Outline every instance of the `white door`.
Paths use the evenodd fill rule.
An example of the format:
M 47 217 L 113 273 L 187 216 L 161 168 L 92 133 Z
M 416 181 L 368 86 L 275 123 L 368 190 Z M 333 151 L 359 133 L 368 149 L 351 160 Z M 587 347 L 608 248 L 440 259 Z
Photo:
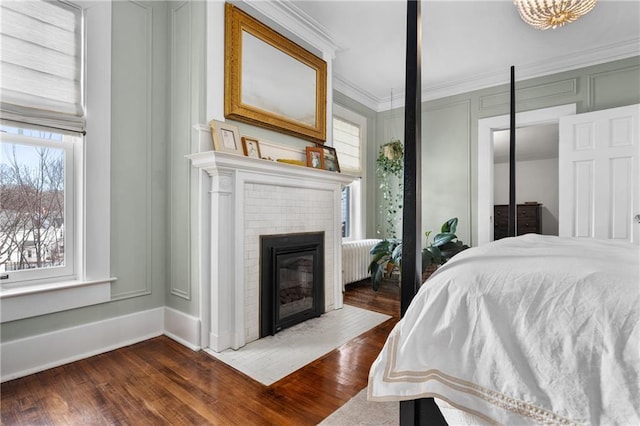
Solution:
M 559 175 L 559 235 L 563 236 L 626 240 L 640 245 L 640 212 L 640 175 L 639 168 L 640 146 L 640 105 L 628 106 L 564 117 L 560 118 Z

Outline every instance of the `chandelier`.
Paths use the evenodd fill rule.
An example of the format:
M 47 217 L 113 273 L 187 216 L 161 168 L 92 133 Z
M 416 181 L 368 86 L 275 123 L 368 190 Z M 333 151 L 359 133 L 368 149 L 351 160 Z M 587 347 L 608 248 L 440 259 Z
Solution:
M 538 29 L 545 30 L 549 28 L 554 28 L 562 26 L 567 23 L 571 23 L 592 10 L 595 5 L 597 0 L 514 0 L 514 4 L 517 6 L 520 16 L 525 22 Z

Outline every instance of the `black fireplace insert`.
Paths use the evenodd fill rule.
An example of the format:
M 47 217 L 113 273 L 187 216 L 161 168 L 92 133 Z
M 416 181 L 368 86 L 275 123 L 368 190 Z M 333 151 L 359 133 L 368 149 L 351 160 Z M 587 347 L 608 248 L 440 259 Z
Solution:
M 260 236 L 260 337 L 271 335 L 308 319 L 320 316 L 324 311 L 324 232 L 316 232 Z

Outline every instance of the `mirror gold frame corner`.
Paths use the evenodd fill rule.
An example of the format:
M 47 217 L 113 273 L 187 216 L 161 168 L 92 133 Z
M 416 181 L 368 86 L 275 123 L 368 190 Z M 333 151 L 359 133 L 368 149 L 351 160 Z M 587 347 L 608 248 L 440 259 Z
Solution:
M 325 61 L 260 22 L 232 4 L 227 3 L 225 7 L 225 117 L 303 138 L 314 142 L 323 143 L 326 139 L 326 97 L 327 65 Z M 268 55 L 268 59 L 262 62 L 258 61 Z

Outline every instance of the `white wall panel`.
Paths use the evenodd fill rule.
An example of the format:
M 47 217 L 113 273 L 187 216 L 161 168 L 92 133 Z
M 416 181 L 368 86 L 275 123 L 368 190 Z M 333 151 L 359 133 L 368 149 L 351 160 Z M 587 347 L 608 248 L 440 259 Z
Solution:
M 170 89 L 170 154 L 169 158 L 170 178 L 170 200 L 169 213 L 170 235 L 169 246 L 170 294 L 190 300 L 191 290 L 190 262 L 191 258 L 190 245 L 190 208 L 191 166 L 184 156 L 190 153 L 191 115 L 191 76 L 192 72 L 191 51 L 191 19 L 192 5 L 189 1 L 173 4 L 169 11 L 170 21 L 170 50 L 171 66 Z
M 117 3 L 113 10 L 114 18 L 119 24 L 112 36 L 114 46 L 118 48 L 119 54 L 112 66 L 113 86 L 113 103 L 119 107 L 113 109 L 112 150 L 112 205 L 111 220 L 112 226 L 111 243 L 114 248 L 111 255 L 112 273 L 120 278 L 112 284 L 112 299 L 118 299 L 151 293 L 151 246 L 151 227 L 153 214 L 151 206 L 152 190 L 151 159 L 153 151 L 152 138 L 152 127 L 154 94 L 153 89 L 153 26 L 152 6 L 130 1 Z

